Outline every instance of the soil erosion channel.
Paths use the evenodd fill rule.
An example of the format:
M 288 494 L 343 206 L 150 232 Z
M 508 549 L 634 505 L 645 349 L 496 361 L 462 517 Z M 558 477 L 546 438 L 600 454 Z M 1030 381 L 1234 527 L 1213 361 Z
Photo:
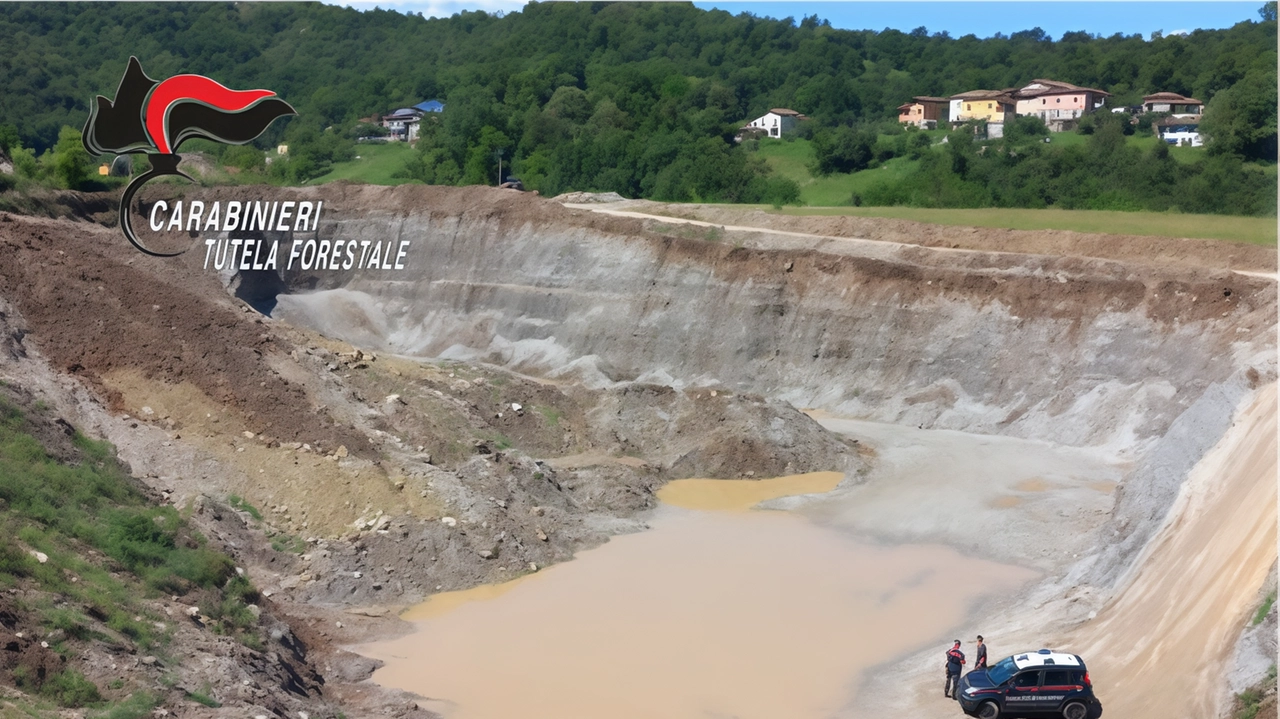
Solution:
M 776 497 L 831 489 L 841 478 L 834 472 L 761 481 L 679 480 L 664 487 L 649 531 L 617 538 L 562 565 L 501 585 L 437 596 L 404 615 L 416 625 L 414 634 L 358 649 L 387 663 L 373 680 L 431 698 L 427 706 L 451 718 L 478 719 L 514 716 L 557 718 L 620 717 L 826 717 L 848 705 L 861 671 L 937 639 L 962 621 L 971 603 L 990 593 L 1011 591 L 1037 576 L 1033 571 L 967 557 L 941 545 L 878 546 L 789 512 L 749 511 L 753 504 Z

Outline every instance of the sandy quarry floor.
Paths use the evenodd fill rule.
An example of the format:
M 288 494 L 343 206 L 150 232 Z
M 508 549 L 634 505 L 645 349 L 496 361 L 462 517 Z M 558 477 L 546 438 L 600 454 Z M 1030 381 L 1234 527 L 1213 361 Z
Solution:
M 1066 447 L 1045 442 L 941 430 L 928 430 L 814 414 L 824 427 L 868 445 L 876 454 L 876 466 L 866 484 L 847 487 L 802 508 L 803 513 L 819 523 L 866 534 L 888 542 L 940 542 L 977 556 L 1049 571 L 1059 570 L 1091 550 L 1113 502 L 1112 494 L 1127 465 L 1101 450 Z
M 1046 646 L 1079 654 L 1088 662 L 1096 692 L 1110 717 L 1217 719 L 1224 698 L 1219 690 L 1237 637 L 1257 603 L 1257 593 L 1276 560 L 1276 491 L 1277 457 L 1276 389 L 1274 384 L 1259 390 L 1255 401 L 1241 410 L 1235 426 L 1194 469 L 1159 535 L 1153 540 L 1125 583 L 1106 596 L 1073 593 L 1074 588 L 1048 582 L 1030 593 L 975 610 L 958 634 L 971 649 L 973 634 L 986 635 L 993 659 L 1015 652 Z M 932 686 L 939 677 L 938 648 L 885 664 L 868 675 L 856 702 L 840 715 L 854 719 L 892 715 L 942 719 L 958 714 L 953 704 L 936 695 Z M 1074 625 L 1064 619 L 1091 606 L 1099 607 Z

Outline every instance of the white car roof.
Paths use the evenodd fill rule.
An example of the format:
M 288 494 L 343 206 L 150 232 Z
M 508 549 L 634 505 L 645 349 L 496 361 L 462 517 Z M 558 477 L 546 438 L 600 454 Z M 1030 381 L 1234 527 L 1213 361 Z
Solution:
M 1014 655 L 1014 663 L 1018 670 L 1042 666 L 1060 666 L 1079 667 L 1083 664 L 1075 655 L 1055 652 L 1047 649 L 1042 649 L 1036 652 L 1030 652 Z

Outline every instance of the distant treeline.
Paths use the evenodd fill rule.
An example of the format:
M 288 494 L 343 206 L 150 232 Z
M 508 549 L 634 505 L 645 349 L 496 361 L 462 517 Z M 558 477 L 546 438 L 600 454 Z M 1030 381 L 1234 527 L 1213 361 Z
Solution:
M 914 95 L 947 95 L 967 90 L 1010 88 L 1043 77 L 1109 90 L 1114 104 L 1137 104 L 1144 93 L 1170 90 L 1206 101 L 1221 133 L 1220 151 L 1239 158 L 1274 162 L 1276 127 L 1276 3 L 1265 5 L 1258 20 L 1230 28 L 1145 40 L 1138 36 L 1097 37 L 1073 32 L 1054 42 L 1038 29 L 992 38 L 950 37 L 946 33 L 836 30 L 816 17 L 781 21 L 697 9 L 687 3 L 531 3 L 504 17 L 474 11 L 435 21 L 378 10 L 362 12 L 315 3 L 0 3 L 0 125 L 13 124 L 20 143 L 39 152 L 56 145 L 61 127 L 82 125 L 94 94 L 112 95 L 131 53 L 154 78 L 190 71 L 208 75 L 234 88 L 270 88 L 297 107 L 300 116 L 275 123 L 258 145 L 290 144 L 290 158 L 272 164 L 269 174 L 280 181 L 299 182 L 322 174 L 333 161 L 350 157 L 360 118 L 438 97 L 447 105 L 437 122 L 425 121 L 418 152 L 403 176 L 436 183 L 495 183 L 498 157 L 530 186 L 549 194 L 567 190 L 613 190 L 625 195 L 677 200 L 788 202 L 799 196 L 795 183 L 777 176 L 731 140 L 738 126 L 772 107 L 790 107 L 811 116 L 816 128 L 850 128 L 893 119 L 899 104 Z M 1112 192 L 1124 173 L 1110 173 L 1086 184 L 1096 193 Z M 240 152 L 228 158 L 252 171 L 262 155 Z M 995 161 L 975 154 L 974 170 Z

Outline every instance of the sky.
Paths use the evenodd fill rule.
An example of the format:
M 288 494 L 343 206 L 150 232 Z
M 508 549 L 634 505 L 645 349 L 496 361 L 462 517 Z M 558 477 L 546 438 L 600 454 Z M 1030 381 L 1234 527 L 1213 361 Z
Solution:
M 1031 2 L 1016 0 L 977 2 L 923 0 L 903 2 L 866 1 L 852 2 L 839 0 L 783 2 L 766 0 L 742 2 L 694 2 L 702 9 L 718 8 L 734 14 L 748 12 L 763 17 L 800 19 L 811 14 L 830 21 L 836 28 L 881 30 L 891 28 L 908 32 L 923 25 L 931 33 L 945 31 L 955 38 L 971 33 L 983 38 L 999 33 L 1006 34 L 1039 27 L 1057 40 L 1066 31 L 1085 31 L 1096 35 L 1139 34 L 1148 38 L 1157 30 L 1166 35 L 1202 29 L 1226 28 L 1244 20 L 1256 20 L 1264 0 L 1236 1 L 1167 0 L 1070 2 Z M 426 16 L 446 17 L 463 10 L 484 10 L 490 12 L 519 12 L 525 0 L 324 0 L 328 3 L 364 9 L 379 7 Z

